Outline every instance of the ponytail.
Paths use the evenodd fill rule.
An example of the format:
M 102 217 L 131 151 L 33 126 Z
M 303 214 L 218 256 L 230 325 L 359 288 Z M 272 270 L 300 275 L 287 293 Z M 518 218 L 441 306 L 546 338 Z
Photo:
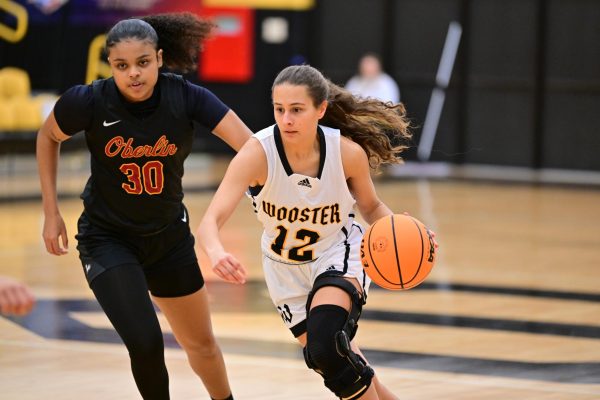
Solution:
M 166 13 L 123 20 L 117 23 L 107 34 L 106 45 L 107 50 L 123 40 L 129 38 L 134 38 L 138 40 L 144 40 L 154 45 L 156 50 L 163 49 L 163 63 L 168 68 L 183 72 L 193 71 L 197 65 L 197 56 L 202 41 L 206 39 L 216 25 L 210 21 L 204 20 L 191 13 Z
M 403 162 L 399 154 L 409 146 L 405 145 L 412 136 L 409 130 L 410 124 L 407 118 L 405 108 L 401 103 L 397 104 L 387 103 L 370 98 L 364 99 L 356 97 L 346 90 L 336 85 L 327 79 L 316 69 L 308 65 L 287 67 L 279 73 L 274 82 L 273 87 L 285 83 L 306 87 L 315 107 L 327 99 L 328 105 L 324 116 L 321 120 L 321 124 L 339 129 L 342 135 L 351 139 L 364 149 L 368 157 L 371 168 L 376 170 L 382 163 L 395 164 Z
M 370 166 L 375 170 L 382 164 L 396 164 L 404 162 L 398 154 L 408 148 L 407 144 L 411 136 L 409 129 L 410 124 L 406 116 L 405 106 L 401 103 L 396 104 L 385 102 L 369 98 L 364 99 L 356 97 L 346 90 L 328 81 L 329 91 L 328 106 L 325 114 L 321 121 L 324 125 L 338 128 L 342 135 L 348 137 L 358 144 L 366 151 Z

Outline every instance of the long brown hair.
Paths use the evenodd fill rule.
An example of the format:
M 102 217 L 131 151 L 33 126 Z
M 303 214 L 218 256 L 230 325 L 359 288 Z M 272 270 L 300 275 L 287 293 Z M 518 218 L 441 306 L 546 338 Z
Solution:
M 163 49 L 163 63 L 168 68 L 183 72 L 188 72 L 195 69 L 197 65 L 197 55 L 202 41 L 208 37 L 216 25 L 210 21 L 202 19 L 191 13 L 166 13 L 122 20 L 113 26 L 108 33 L 106 39 L 106 47 L 107 51 L 122 40 L 130 38 L 147 41 L 153 44 L 156 50 Z
M 340 130 L 341 134 L 351 139 L 364 149 L 368 157 L 371 168 L 376 169 L 383 163 L 395 164 L 403 162 L 399 153 L 406 149 L 411 135 L 409 130 L 410 126 L 403 104 L 388 103 L 369 98 L 365 99 L 357 97 L 324 77 L 322 73 L 312 66 L 306 65 L 288 66 L 280 72 L 273 83 L 273 87 L 286 83 L 298 86 L 306 86 L 309 95 L 316 107 L 326 99 L 328 103 L 326 112 L 320 123 Z

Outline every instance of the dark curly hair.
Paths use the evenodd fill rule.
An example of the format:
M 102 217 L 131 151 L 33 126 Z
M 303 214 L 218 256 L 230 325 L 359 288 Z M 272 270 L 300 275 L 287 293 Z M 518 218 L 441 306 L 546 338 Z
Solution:
M 191 13 L 166 13 L 122 20 L 113 26 L 108 33 L 106 39 L 106 51 L 115 45 L 125 39 L 131 38 L 148 41 L 154 45 L 156 49 L 163 49 L 163 62 L 167 68 L 183 72 L 188 72 L 196 69 L 197 55 L 202 41 L 210 36 L 212 29 L 217 26 L 212 22 L 202 19 Z
M 316 107 L 327 99 L 328 103 L 326 112 L 320 123 L 340 130 L 341 134 L 351 139 L 364 149 L 368 157 L 371 168 L 377 170 L 380 165 L 385 163 L 392 164 L 403 163 L 399 153 L 406 149 L 408 142 L 412 135 L 409 130 L 410 126 L 404 105 L 400 103 L 396 104 L 381 101 L 369 98 L 364 99 L 356 97 L 346 90 L 336 85 L 323 76 L 321 72 L 308 65 L 298 65 L 287 67 L 279 73 L 274 82 L 273 87 L 286 83 L 299 86 L 306 86 L 309 95 Z

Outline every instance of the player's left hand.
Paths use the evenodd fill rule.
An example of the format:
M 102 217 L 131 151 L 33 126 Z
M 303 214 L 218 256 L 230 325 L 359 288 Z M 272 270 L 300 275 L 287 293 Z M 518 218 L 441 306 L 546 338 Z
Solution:
M 439 246 L 436 240 L 435 239 L 436 233 L 433 231 L 428 229 L 429 233 L 430 231 L 431 237 L 432 239 L 436 250 L 437 250 Z M 407 211 L 403 212 L 403 215 L 410 216 L 410 215 Z

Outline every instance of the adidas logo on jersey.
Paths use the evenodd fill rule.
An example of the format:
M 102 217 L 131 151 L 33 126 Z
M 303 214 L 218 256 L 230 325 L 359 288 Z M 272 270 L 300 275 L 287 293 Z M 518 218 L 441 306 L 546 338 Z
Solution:
M 305 186 L 309 188 L 313 188 L 312 187 L 308 178 L 305 178 L 298 182 L 298 185 Z

